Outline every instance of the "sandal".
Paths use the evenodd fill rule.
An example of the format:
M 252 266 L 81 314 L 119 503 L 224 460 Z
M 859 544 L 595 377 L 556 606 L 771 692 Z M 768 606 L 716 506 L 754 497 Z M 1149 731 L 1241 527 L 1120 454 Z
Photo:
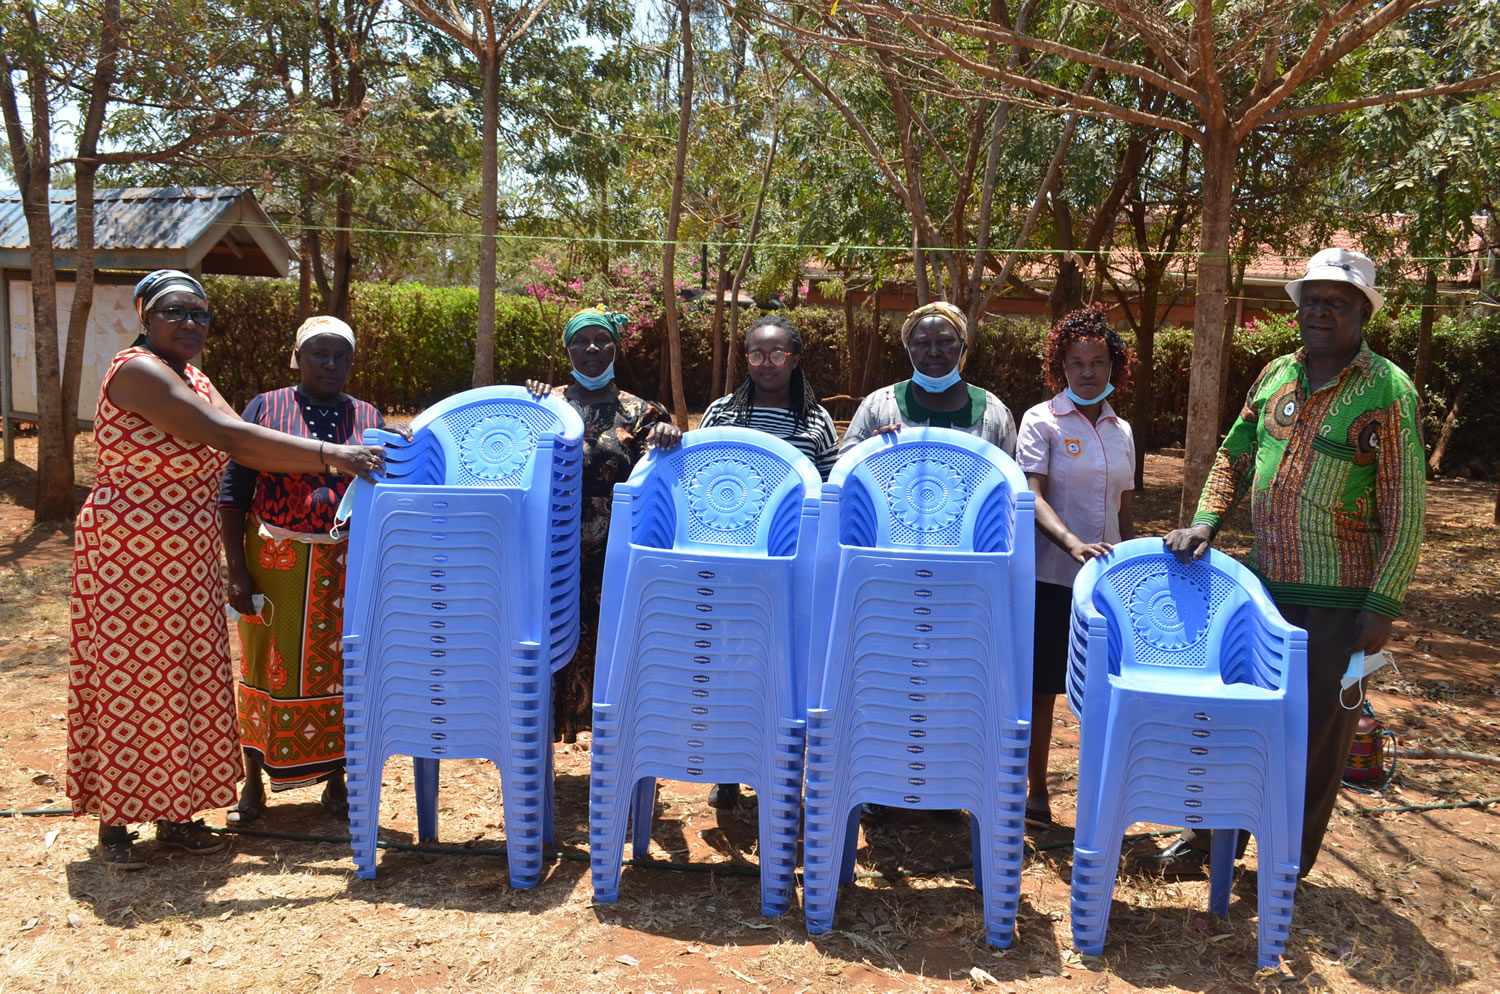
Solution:
M 1035 808 L 1027 806 L 1024 813 L 1024 821 L 1027 826 L 1039 829 L 1048 829 L 1057 827 L 1057 823 L 1054 821 L 1049 807 Z
M 134 840 L 138 838 L 138 833 L 127 831 L 124 826 L 101 826 L 99 833 L 98 858 L 101 863 L 113 870 L 128 872 L 144 869 L 147 865 L 145 859 L 135 852 L 133 846 Z
M 350 813 L 350 806 L 346 795 L 342 798 L 336 799 L 331 796 L 326 785 L 317 803 L 330 814 L 341 820 L 347 820 Z
M 209 832 L 202 820 L 183 822 L 171 822 L 159 819 L 156 824 L 156 839 L 164 845 L 201 855 L 216 853 L 221 851 L 227 847 L 227 841 Z
M 245 807 L 242 800 L 239 805 L 228 810 L 225 817 L 226 824 L 234 826 L 241 826 L 250 824 L 259 819 L 264 813 L 264 805 Z

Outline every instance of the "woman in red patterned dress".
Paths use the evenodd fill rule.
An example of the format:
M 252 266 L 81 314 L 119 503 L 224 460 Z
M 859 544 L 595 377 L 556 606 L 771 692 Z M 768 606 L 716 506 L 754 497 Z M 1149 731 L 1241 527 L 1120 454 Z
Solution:
M 382 449 L 330 444 L 291 436 L 243 422 L 190 360 L 202 351 L 210 319 L 205 292 L 197 280 L 173 270 L 149 274 L 136 287 L 134 300 L 145 331 L 134 346 L 119 353 L 104 377 L 93 427 L 98 451 L 96 485 L 80 512 L 76 526 L 69 665 L 68 793 L 74 812 L 100 817 L 98 858 L 111 868 L 142 869 L 128 823 L 156 821 L 156 838 L 165 845 L 197 853 L 216 852 L 224 845 L 192 818 L 198 810 L 233 805 L 241 770 L 220 566 L 221 532 L 216 508 L 220 479 L 230 456 L 249 467 L 292 472 L 330 471 L 365 476 L 383 470 Z

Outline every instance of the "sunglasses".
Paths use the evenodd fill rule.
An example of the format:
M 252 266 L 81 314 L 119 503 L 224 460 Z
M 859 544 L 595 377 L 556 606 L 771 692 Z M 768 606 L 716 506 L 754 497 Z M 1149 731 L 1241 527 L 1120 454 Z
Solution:
M 760 366 L 767 362 L 774 366 L 783 366 L 791 353 L 779 349 L 768 353 L 754 351 L 746 353 L 746 360 L 750 366 Z
M 183 323 L 187 319 L 191 318 L 195 324 L 203 326 L 209 325 L 212 319 L 209 311 L 201 308 L 188 308 L 177 306 L 169 306 L 158 308 L 152 308 L 151 312 L 157 315 L 167 322 L 176 325 Z

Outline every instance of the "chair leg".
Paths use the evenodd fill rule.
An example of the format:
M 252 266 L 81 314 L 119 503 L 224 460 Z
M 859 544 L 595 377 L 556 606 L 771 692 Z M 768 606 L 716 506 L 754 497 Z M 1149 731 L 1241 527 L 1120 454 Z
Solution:
M 589 813 L 591 876 L 595 900 L 605 904 L 618 902 L 623 847 L 631 797 L 630 786 L 620 782 L 621 743 L 619 739 L 620 717 L 616 706 L 595 704 L 594 711 Z
M 1287 838 L 1278 837 L 1273 827 L 1257 837 L 1258 851 L 1258 967 L 1277 967 L 1288 942 L 1298 879 L 1300 852 L 1300 832 L 1280 833 Z
M 373 880 L 376 876 L 376 856 L 381 780 L 378 766 L 375 776 L 370 776 L 370 768 L 375 765 L 367 749 L 350 750 L 346 751 L 346 779 L 350 809 L 350 836 L 357 877 Z
M 630 820 L 631 824 L 632 858 L 638 860 L 645 860 L 649 858 L 649 852 L 651 829 L 654 822 L 654 811 L 656 792 L 656 779 L 651 777 L 644 777 L 636 782 L 631 797 Z
M 779 916 L 789 908 L 795 886 L 796 849 L 799 832 L 802 785 L 802 758 L 805 741 L 805 722 L 794 719 L 779 719 L 776 752 L 769 789 L 763 792 L 757 787 L 761 800 L 758 812 L 762 890 L 762 915 Z
M 857 805 L 847 815 L 824 805 L 815 811 L 810 790 L 804 835 L 803 869 L 804 909 L 809 934 L 824 934 L 832 929 L 838 893 L 843 874 L 844 852 L 853 848 L 846 840 L 854 833 L 857 839 L 859 809 Z
M 839 880 L 840 886 L 853 883 L 861 818 L 861 806 L 856 805 L 848 815 L 841 843 Z
M 1108 921 L 1118 868 L 1123 826 L 1099 826 L 1095 837 L 1105 840 L 1098 848 L 1090 848 L 1081 841 L 1075 842 L 1070 906 L 1074 947 L 1083 954 L 1102 955 L 1106 937 Z
M 1023 826 L 1024 792 L 1019 801 L 997 804 L 989 819 L 977 818 L 972 811 L 970 817 L 971 847 L 981 843 L 974 866 L 975 885 L 982 879 L 987 943 L 997 948 L 1009 948 L 1012 943 L 1019 900 L 1022 864 L 1024 856 Z M 1018 807 L 1015 812 L 1005 811 L 1006 807 Z
M 413 757 L 414 777 L 414 789 L 416 797 L 418 828 L 417 836 L 419 843 L 436 841 L 438 837 L 436 812 L 438 788 L 438 760 L 434 758 Z
M 1210 886 L 1209 909 L 1212 914 L 1221 917 L 1227 917 L 1239 831 L 1235 829 L 1215 829 L 1212 834 L 1210 862 Z
M 824 934 L 832 928 L 843 857 L 844 839 L 848 831 L 849 815 L 838 777 L 837 752 L 834 746 L 835 719 L 828 710 L 809 710 L 806 729 L 807 749 L 805 773 L 804 864 L 804 909 L 808 934 Z

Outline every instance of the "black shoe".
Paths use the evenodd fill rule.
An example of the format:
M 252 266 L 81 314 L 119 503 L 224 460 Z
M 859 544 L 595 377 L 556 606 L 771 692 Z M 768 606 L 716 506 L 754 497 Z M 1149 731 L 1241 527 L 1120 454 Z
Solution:
M 1186 839 L 1178 838 L 1171 845 L 1157 853 L 1132 857 L 1131 863 L 1137 871 L 1171 879 L 1205 878 L 1208 874 L 1210 859 L 1209 849 L 1193 847 Z
M 128 831 L 122 826 L 101 826 L 99 833 L 98 860 L 113 870 L 128 872 L 144 869 L 148 864 L 133 848 L 134 839 L 138 838 L 138 833 Z
M 725 783 L 713 785 L 708 795 L 708 803 L 712 806 L 719 809 L 727 809 L 735 807 L 740 799 L 741 789 L 739 783 Z
M 156 839 L 164 845 L 201 855 L 216 853 L 226 848 L 227 844 L 224 839 L 209 832 L 201 820 L 177 823 L 159 819 L 156 824 Z

